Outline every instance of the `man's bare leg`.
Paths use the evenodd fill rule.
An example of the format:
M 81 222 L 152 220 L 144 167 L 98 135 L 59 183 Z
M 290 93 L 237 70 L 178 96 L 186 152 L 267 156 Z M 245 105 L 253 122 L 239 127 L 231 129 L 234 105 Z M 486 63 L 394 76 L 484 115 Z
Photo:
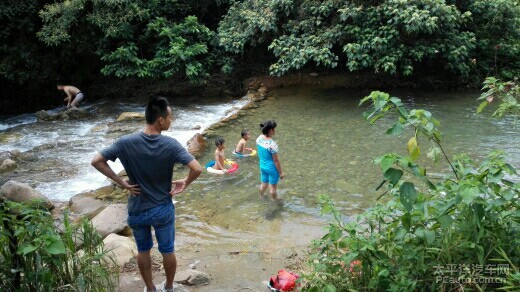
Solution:
M 150 255 L 150 251 L 146 251 L 148 252 L 138 252 L 137 259 L 139 269 L 144 282 L 147 288 L 147 291 L 155 291 L 155 286 L 153 283 L 151 266 L 152 266 L 151 256 Z
M 164 288 L 167 289 L 172 289 L 173 287 L 173 281 L 175 276 L 177 264 L 175 253 L 163 254 L 165 253 L 162 254 L 163 258 L 163 264 L 166 276 L 166 280 Z

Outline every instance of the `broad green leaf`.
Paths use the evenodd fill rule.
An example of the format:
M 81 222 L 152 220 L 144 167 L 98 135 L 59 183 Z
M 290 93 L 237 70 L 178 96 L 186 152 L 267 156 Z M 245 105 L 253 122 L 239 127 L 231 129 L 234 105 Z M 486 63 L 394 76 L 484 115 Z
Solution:
M 390 97 L 390 99 L 389 99 L 395 106 L 399 108 L 399 107 L 403 107 L 404 106 L 401 100 L 402 99 L 400 99 L 396 97 Z
M 409 232 L 411 228 L 411 217 L 410 213 L 406 213 L 401 216 L 401 223 L 403 226 L 405 230 Z
M 54 255 L 58 254 L 62 254 L 66 253 L 66 250 L 64 245 L 62 241 L 58 238 L 54 240 L 53 241 L 50 245 L 46 246 L 45 250 L 51 254 L 55 254 Z
M 442 227 L 446 229 L 450 228 L 453 223 L 454 220 L 453 219 L 450 215 L 446 214 L 445 214 L 441 216 L 437 218 L 437 219 L 441 226 Z
M 417 198 L 417 193 L 414 184 L 409 182 L 405 182 L 401 185 L 400 190 L 400 201 L 406 210 L 409 212 L 411 211 L 415 202 Z
M 474 198 L 479 194 L 479 188 L 475 186 L 473 186 L 463 185 L 460 189 L 460 194 L 462 198 L 463 202 L 469 205 L 473 202 Z
M 382 270 L 378 273 L 379 278 L 380 277 L 388 277 L 390 273 L 389 272 L 387 269 L 384 269 Z
M 327 284 L 324 290 L 326 292 L 335 292 L 337 291 L 335 286 L 331 284 Z
M 18 249 L 18 253 L 20 253 L 24 255 L 24 256 L 34 251 L 39 247 L 32 245 L 29 244 L 29 245 L 20 246 Z
M 424 232 L 424 236 L 426 241 L 428 244 L 432 244 L 434 242 L 435 236 L 435 232 L 430 230 L 425 230 Z
M 386 134 L 391 135 L 400 135 L 402 133 L 403 129 L 403 124 L 399 121 L 397 121 L 393 126 L 386 131 Z
M 380 166 L 383 172 L 385 172 L 395 163 L 396 159 L 396 157 L 394 156 L 385 156 L 381 159 L 380 164 Z
M 384 178 L 388 180 L 392 185 L 396 185 L 398 181 L 399 181 L 403 174 L 403 171 L 398 169 L 393 168 L 389 168 L 384 174 Z

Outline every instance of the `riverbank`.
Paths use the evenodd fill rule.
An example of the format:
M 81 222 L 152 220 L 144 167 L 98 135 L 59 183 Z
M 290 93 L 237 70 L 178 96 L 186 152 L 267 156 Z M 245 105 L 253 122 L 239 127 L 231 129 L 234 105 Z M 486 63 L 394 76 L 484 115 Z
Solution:
M 240 72 L 232 75 L 214 74 L 200 82 L 194 82 L 184 79 L 173 78 L 152 80 L 136 78 L 126 78 L 122 79 L 100 76 L 85 83 L 73 83 L 87 95 L 85 101 L 94 102 L 103 99 L 124 99 L 130 102 L 156 95 L 171 97 L 174 102 L 184 103 L 203 98 L 217 98 L 239 97 L 251 90 L 258 90 L 262 84 L 269 90 L 284 87 L 298 85 L 318 85 L 324 87 L 329 87 L 357 89 L 370 88 L 376 89 L 405 88 L 439 89 L 468 88 L 468 84 L 461 84 L 457 80 L 441 75 L 419 75 L 407 78 L 385 74 L 378 74 L 371 72 L 354 72 L 302 71 L 277 77 L 263 74 L 261 69 L 253 73 L 244 69 Z M 34 112 L 44 109 L 54 108 L 64 104 L 62 94 L 52 86 L 26 93 L 28 89 L 15 87 L 11 88 L 4 88 L 4 95 L 11 98 L 0 99 L 0 116 Z M 470 85 L 478 89 L 481 83 Z

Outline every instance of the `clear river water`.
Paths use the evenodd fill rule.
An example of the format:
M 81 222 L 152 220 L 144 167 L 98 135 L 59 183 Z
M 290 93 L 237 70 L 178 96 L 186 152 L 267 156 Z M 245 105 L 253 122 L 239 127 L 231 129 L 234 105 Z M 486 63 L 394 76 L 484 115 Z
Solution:
M 398 137 L 384 135 L 391 119 L 385 119 L 372 127 L 361 116 L 366 108 L 357 106 L 360 99 L 369 94 L 369 90 L 328 89 L 305 86 L 278 89 L 267 99 L 257 103 L 258 107 L 243 111 L 239 117 L 212 131 L 207 135 L 209 148 L 199 160 L 202 165 L 213 159 L 214 138 L 221 135 L 226 141 L 226 156 L 232 158 L 231 152 L 239 140 L 241 129 L 249 129 L 253 135 L 247 147 L 254 147 L 254 141 L 260 133 L 259 124 L 268 119 L 275 119 L 278 125 L 274 138 L 280 146 L 279 156 L 286 176 L 279 184 L 279 194 L 285 203 L 281 206 L 258 196 L 259 174 L 257 157 L 236 160 L 241 168 L 232 175 L 213 175 L 206 172 L 182 194 L 175 198 L 177 211 L 177 249 L 199 253 L 198 259 L 218 258 L 220 264 L 206 266 L 218 283 L 234 272 L 256 275 L 274 273 L 290 248 L 309 245 L 310 240 L 323 234 L 326 220 L 320 214 L 317 198 L 321 193 L 330 196 L 347 219 L 373 205 L 381 192 L 374 191 L 382 179 L 380 168 L 372 162 L 374 158 L 389 152 L 406 153 L 406 142 L 411 136 L 411 132 L 405 132 Z M 33 153 L 38 157 L 37 161 L 21 165 L 16 172 L 1 175 L 0 184 L 12 178 L 30 184 L 53 200 L 68 200 L 72 195 L 107 184 L 104 178 L 91 167 L 89 162 L 97 150 L 111 143 L 115 137 L 107 135 L 104 126 L 124 111 L 143 111 L 143 102 L 102 101 L 87 106 L 96 113 L 94 118 L 83 121 L 39 122 L 31 115 L 0 118 L 0 151 L 17 150 Z M 437 92 L 400 90 L 390 92 L 395 96 L 400 97 L 408 108 L 421 108 L 429 110 L 441 123 L 445 149 L 450 157 L 459 153 L 466 153 L 478 161 L 493 149 L 500 149 L 506 152 L 507 162 L 520 169 L 520 125 L 515 128 L 511 119 L 498 120 L 491 117 L 491 110 L 476 115 L 478 91 Z M 247 103 L 247 99 L 202 101 L 194 99 L 180 103 L 172 101 L 175 119 L 170 130 L 165 133 L 185 143 L 196 133 L 202 131 L 222 118 L 230 115 Z M 273 267 L 269 271 L 237 263 L 232 255 L 243 254 L 244 262 L 270 257 Z M 439 178 L 450 171 L 445 164 L 434 165 L 426 158 L 421 158 L 419 162 L 426 166 L 433 178 Z M 175 177 L 182 177 L 187 170 L 181 167 L 174 173 Z M 420 141 L 426 154 L 428 141 Z M 116 163 L 114 167 L 118 171 L 122 167 Z

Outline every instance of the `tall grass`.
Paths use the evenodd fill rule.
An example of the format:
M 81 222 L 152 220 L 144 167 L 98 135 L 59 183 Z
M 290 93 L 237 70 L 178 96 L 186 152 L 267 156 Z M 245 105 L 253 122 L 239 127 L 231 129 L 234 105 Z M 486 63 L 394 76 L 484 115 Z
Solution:
M 102 239 L 87 219 L 75 224 L 71 223 L 66 212 L 64 216 L 64 229 L 61 234 L 56 231 L 50 213 L 38 203 L 23 204 L 8 202 L 0 202 L 0 263 L 0 291 L 49 291 L 53 290 L 66 291 L 113 291 L 117 288 L 118 278 L 117 265 L 104 248 Z

